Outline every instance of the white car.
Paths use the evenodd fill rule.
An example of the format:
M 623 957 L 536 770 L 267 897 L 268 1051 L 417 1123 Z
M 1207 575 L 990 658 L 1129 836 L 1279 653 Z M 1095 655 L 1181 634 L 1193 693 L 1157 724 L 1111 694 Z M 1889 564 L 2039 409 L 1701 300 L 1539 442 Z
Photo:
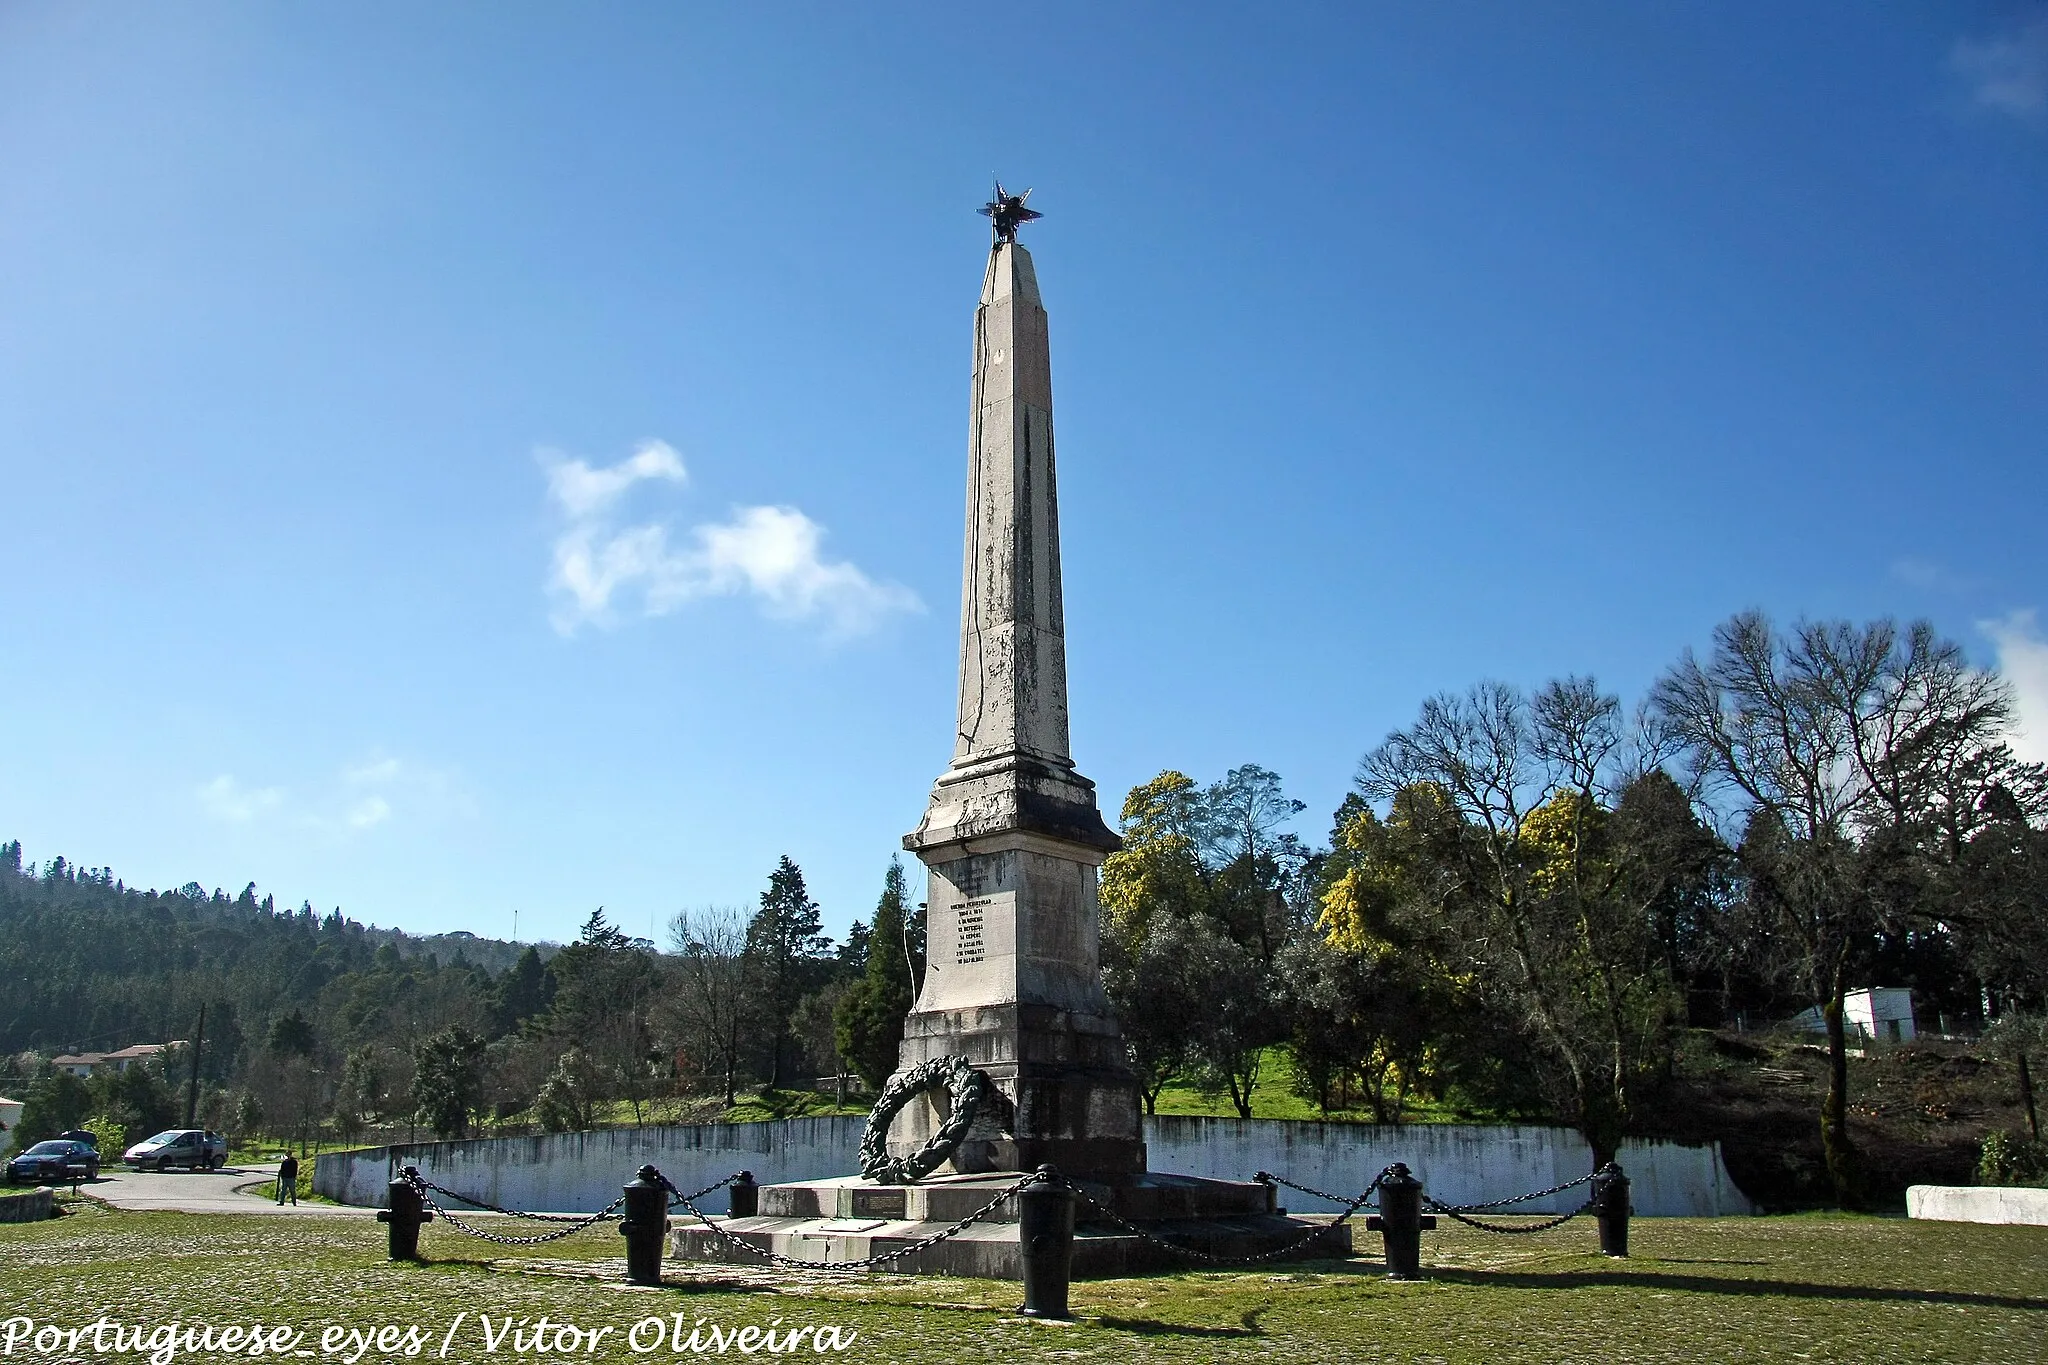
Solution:
M 223 1136 L 206 1130 L 167 1130 L 131 1147 L 124 1153 L 123 1160 L 133 1169 L 165 1171 L 180 1167 L 190 1170 L 219 1169 L 226 1164 L 227 1142 Z

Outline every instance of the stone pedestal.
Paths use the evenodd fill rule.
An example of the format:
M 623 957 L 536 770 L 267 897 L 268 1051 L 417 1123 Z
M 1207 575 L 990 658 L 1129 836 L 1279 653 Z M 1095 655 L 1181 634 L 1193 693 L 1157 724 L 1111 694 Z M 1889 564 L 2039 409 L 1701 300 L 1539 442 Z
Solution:
M 919 999 L 907 1020 L 899 1065 L 905 1070 L 935 1056 L 965 1055 L 993 1079 L 1005 1102 L 979 1120 L 950 1163 L 955 1171 L 1029 1170 L 1047 1162 L 1074 1176 L 1132 1175 L 1145 1169 L 1139 1090 L 1095 966 L 1097 852 L 1020 831 L 917 849 L 930 868 L 926 975 Z M 928 1096 L 906 1108 L 891 1133 L 891 1153 L 902 1155 L 924 1143 L 942 1119 L 943 1097 Z
M 980 1208 L 1021 1177 L 1014 1171 L 936 1177 L 908 1186 L 884 1186 L 854 1177 L 762 1187 L 759 1216 L 715 1219 L 722 1230 L 753 1246 L 802 1260 L 844 1264 L 904 1246 L 940 1231 Z M 1351 1254 L 1351 1227 L 1332 1226 L 1333 1216 L 1291 1217 L 1275 1206 L 1272 1186 L 1161 1175 L 1141 1175 L 1118 1180 L 1077 1182 L 1096 1200 L 1149 1232 L 1213 1256 L 1254 1256 L 1302 1241 L 1298 1256 L 1340 1258 Z M 1014 1196 L 989 1218 L 940 1244 L 886 1264 L 887 1271 L 1018 1280 L 1023 1276 Z M 1189 1259 L 1101 1219 L 1084 1204 L 1079 1213 L 1072 1272 L 1075 1278 L 1106 1278 L 1152 1271 L 1189 1269 Z M 746 1259 L 695 1220 L 678 1217 L 671 1235 L 671 1254 L 677 1259 L 742 1264 Z

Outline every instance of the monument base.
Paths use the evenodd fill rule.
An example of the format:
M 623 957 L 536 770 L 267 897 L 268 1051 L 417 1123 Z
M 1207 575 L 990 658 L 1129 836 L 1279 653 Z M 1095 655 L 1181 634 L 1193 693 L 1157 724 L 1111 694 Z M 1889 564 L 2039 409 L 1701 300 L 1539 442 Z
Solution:
M 844 1264 L 905 1246 L 943 1231 L 1022 1178 L 1020 1171 L 937 1176 L 912 1185 L 884 1185 L 856 1176 L 761 1187 L 759 1216 L 715 1219 L 721 1229 L 750 1245 L 800 1260 Z M 1092 1198 L 1145 1231 L 1211 1256 L 1258 1256 L 1307 1238 L 1293 1258 L 1345 1257 L 1352 1253 L 1350 1225 L 1331 1226 L 1332 1216 L 1291 1217 L 1276 1205 L 1273 1186 L 1158 1174 L 1144 1174 L 1106 1181 L 1076 1181 Z M 1014 1196 L 983 1221 L 942 1242 L 878 1267 L 889 1272 L 1022 1280 Z M 1153 1271 L 1198 1268 L 1202 1264 L 1107 1222 L 1090 1222 L 1091 1209 L 1080 1208 L 1071 1272 L 1074 1278 L 1107 1278 Z M 760 1265 L 686 1214 L 675 1218 L 671 1234 L 671 1257 L 683 1261 Z
M 1031 1170 L 1048 1163 L 1073 1178 L 1116 1180 L 1140 1175 L 1146 1168 L 1141 1122 L 1141 1098 L 1112 1016 L 1011 1003 L 960 1009 L 912 1012 L 907 1018 L 901 1052 L 904 1069 L 935 1058 L 964 1055 L 989 1077 L 1000 1097 L 978 1120 L 947 1162 L 953 1172 L 972 1173 Z M 908 1156 L 935 1133 L 947 1113 L 941 1096 L 927 1094 L 907 1106 L 888 1143 L 890 1155 Z

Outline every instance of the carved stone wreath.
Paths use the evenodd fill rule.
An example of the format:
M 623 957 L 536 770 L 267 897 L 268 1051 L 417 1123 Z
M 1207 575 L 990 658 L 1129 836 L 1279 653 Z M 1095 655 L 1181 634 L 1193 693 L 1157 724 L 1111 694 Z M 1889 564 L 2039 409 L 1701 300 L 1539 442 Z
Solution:
M 972 1125 L 977 1112 L 994 1088 L 990 1078 L 962 1055 L 930 1059 L 893 1078 L 882 1091 L 868 1117 L 859 1150 L 861 1176 L 886 1184 L 905 1184 L 919 1181 L 949 1159 Z M 946 1089 L 951 1110 L 933 1137 L 908 1157 L 891 1157 L 887 1151 L 887 1133 L 892 1120 L 912 1100 L 928 1090 Z

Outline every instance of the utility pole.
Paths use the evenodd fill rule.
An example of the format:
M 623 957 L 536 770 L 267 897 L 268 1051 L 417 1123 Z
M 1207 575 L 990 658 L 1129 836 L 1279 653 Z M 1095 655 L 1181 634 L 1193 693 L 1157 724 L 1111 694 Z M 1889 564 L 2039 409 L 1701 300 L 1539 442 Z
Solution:
M 185 1111 L 185 1127 L 190 1128 L 196 1126 L 196 1110 L 199 1082 L 200 1051 L 203 1044 L 205 1020 L 205 1005 L 202 1000 L 199 1011 L 198 1023 L 191 1049 L 187 1101 Z

